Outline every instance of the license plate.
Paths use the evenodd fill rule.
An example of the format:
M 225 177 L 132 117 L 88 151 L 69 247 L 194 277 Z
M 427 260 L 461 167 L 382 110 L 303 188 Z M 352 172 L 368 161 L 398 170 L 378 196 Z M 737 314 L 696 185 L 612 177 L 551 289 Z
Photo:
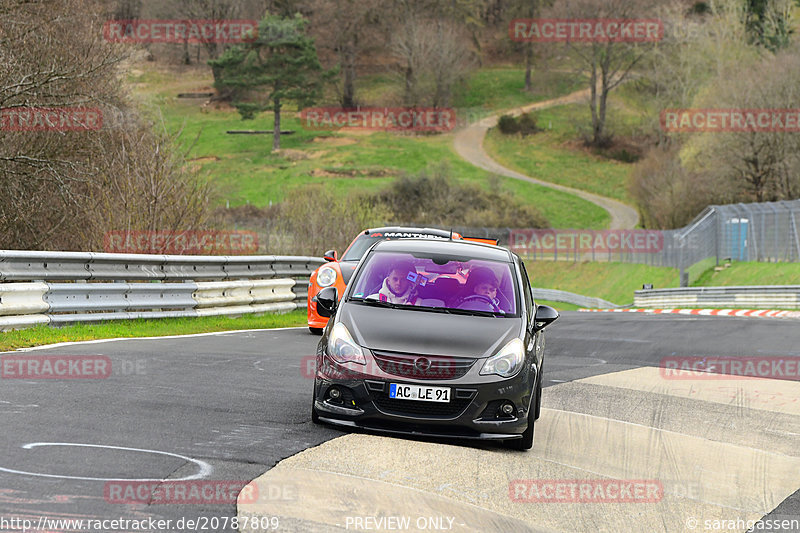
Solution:
M 399 399 L 423 401 L 442 402 L 450 402 L 450 388 L 442 387 L 430 387 L 414 385 L 391 383 L 389 391 L 389 397 L 393 399 Z

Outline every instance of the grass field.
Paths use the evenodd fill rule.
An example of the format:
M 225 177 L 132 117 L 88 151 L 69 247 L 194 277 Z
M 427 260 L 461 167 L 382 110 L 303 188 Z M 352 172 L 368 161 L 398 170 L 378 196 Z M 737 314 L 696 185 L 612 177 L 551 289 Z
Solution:
M 524 137 L 520 135 L 504 135 L 495 127 L 488 133 L 485 144 L 486 151 L 496 160 L 504 165 L 534 178 L 591 192 L 632 204 L 627 188 L 631 164 L 594 154 L 578 141 L 579 133 L 576 124 L 585 122 L 588 109 L 587 104 L 571 104 L 543 110 L 536 113 L 539 127 L 544 128 L 542 132 Z
M 657 288 L 679 287 L 679 269 L 634 264 L 590 262 L 585 263 L 544 261 L 526 261 L 526 265 L 534 287 L 557 289 L 593 297 L 598 297 L 619 305 L 627 305 L 633 302 L 634 291 L 641 289 L 643 284 L 651 283 Z M 800 285 L 800 265 L 791 263 L 736 262 L 722 271 L 714 272 L 716 262 L 712 257 L 688 269 L 691 286 Z
M 775 285 L 800 285 L 800 263 L 771 263 L 749 262 L 733 262 L 731 266 L 718 272 L 711 268 L 703 273 L 695 284 L 699 286 L 722 286 Z
M 212 317 L 122 321 L 114 321 L 92 324 L 78 324 L 58 328 L 47 326 L 39 326 L 24 330 L 0 332 L 0 351 L 7 351 L 34 346 L 64 342 L 114 338 L 126 338 L 191 334 L 244 329 L 257 329 L 300 326 L 307 326 L 306 310 L 302 309 L 283 314 L 245 315 L 238 318 L 226 317 Z
M 231 135 L 224 133 L 231 129 L 272 130 L 272 115 L 266 112 L 253 121 L 242 121 L 238 113 L 230 107 L 203 108 L 200 100 L 173 98 L 176 93 L 209 90 L 210 81 L 202 71 L 187 70 L 186 75 L 177 77 L 145 65 L 146 70 L 136 71 L 130 78 L 135 93 L 152 116 L 161 121 L 168 131 L 182 131 L 181 142 L 191 164 L 209 177 L 219 193 L 218 206 L 227 203 L 232 206 L 249 203 L 259 207 L 282 201 L 296 188 L 309 184 L 323 183 L 343 196 L 359 191 L 370 192 L 383 188 L 396 176 L 404 172 L 413 173 L 442 162 L 447 162 L 458 179 L 488 186 L 488 173 L 463 162 L 452 148 L 452 134 L 415 136 L 378 132 L 349 131 L 343 132 L 306 130 L 291 109 L 282 114 L 282 129 L 293 130 L 293 134 L 281 136 L 281 152 L 271 153 L 272 135 Z M 534 91 L 528 94 L 521 92 L 522 71 L 518 69 L 489 69 L 476 72 L 468 86 L 470 90 L 457 96 L 458 101 L 474 116 L 487 114 L 493 105 L 516 105 L 561 95 L 574 89 L 575 85 L 567 74 L 541 76 Z M 500 178 L 501 187 L 537 207 L 553 227 L 573 227 L 599 229 L 607 227 L 610 218 L 604 210 L 575 196 L 509 178 Z M 474 106 L 478 101 L 485 101 L 484 106 Z M 382 84 L 374 82 L 374 89 Z
M 679 286 L 679 273 L 677 269 L 634 264 L 589 262 L 545 261 L 524 261 L 535 292 L 536 287 L 562 290 L 587 296 L 600 298 L 618 305 L 626 305 L 633 302 L 634 291 L 641 289 L 643 284 L 652 283 L 656 289 Z
M 498 110 L 514 108 L 534 102 L 573 92 L 582 89 L 581 81 L 576 77 L 567 73 L 550 70 L 532 72 L 533 87 L 530 92 L 524 92 L 524 70 L 510 66 L 494 66 L 477 70 L 471 74 L 466 83 L 460 84 L 456 87 L 453 97 L 452 107 L 474 118 L 479 118 L 493 113 Z M 387 74 L 366 76 L 358 79 L 357 98 L 367 105 L 391 105 L 403 99 L 400 91 L 403 81 L 399 75 Z
M 574 311 L 579 310 L 582 306 L 577 306 L 572 304 L 560 302 L 553 302 L 545 300 L 536 300 L 536 303 L 540 305 L 547 305 L 554 308 L 559 312 L 564 311 Z

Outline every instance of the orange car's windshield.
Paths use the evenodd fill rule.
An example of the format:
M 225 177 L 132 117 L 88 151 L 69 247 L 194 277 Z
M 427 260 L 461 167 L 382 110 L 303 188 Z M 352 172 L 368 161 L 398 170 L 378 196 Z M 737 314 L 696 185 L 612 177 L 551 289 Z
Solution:
M 356 239 L 346 251 L 341 260 L 344 261 L 359 261 L 366 251 L 376 242 L 385 238 L 381 236 L 366 235 L 362 234 Z
M 359 261 L 367 250 L 376 242 L 380 240 L 386 240 L 416 238 L 445 239 L 445 237 L 426 233 L 422 233 L 411 231 L 391 231 L 386 233 L 380 232 L 360 235 L 345 252 L 342 261 Z

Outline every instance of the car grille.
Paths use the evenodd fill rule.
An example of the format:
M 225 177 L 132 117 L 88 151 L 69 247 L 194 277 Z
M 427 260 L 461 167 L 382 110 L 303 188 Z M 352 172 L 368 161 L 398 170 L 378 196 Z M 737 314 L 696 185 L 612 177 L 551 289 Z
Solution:
M 380 411 L 386 414 L 437 419 L 453 419 L 461 415 L 470 404 L 476 393 L 475 389 L 453 389 L 451 401 L 446 403 L 411 400 L 401 400 L 389 398 L 388 392 L 389 388 L 382 382 L 368 381 L 367 386 L 371 400 Z
M 386 373 L 410 379 L 434 379 L 439 380 L 456 379 L 465 375 L 475 362 L 476 359 L 445 356 L 424 356 L 390 352 L 372 351 L 373 355 L 379 368 Z M 415 364 L 422 359 L 426 360 L 421 367 Z

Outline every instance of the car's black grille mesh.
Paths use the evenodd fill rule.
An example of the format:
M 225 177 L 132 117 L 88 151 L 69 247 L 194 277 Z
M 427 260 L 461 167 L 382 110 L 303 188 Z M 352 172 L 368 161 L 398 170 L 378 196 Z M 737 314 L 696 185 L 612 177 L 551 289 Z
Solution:
M 463 394 L 457 394 L 455 389 L 451 390 L 451 402 L 436 402 L 388 398 L 388 386 L 381 392 L 370 390 L 370 397 L 378 409 L 387 414 L 393 414 L 403 416 L 412 416 L 428 418 L 450 419 L 459 417 L 469 405 L 474 397 L 474 391 L 468 395 Z
M 420 379 L 441 380 L 456 379 L 464 376 L 475 363 L 475 359 L 458 357 L 442 356 L 424 356 L 391 352 L 373 351 L 373 355 L 380 369 L 386 373 L 410 379 Z

